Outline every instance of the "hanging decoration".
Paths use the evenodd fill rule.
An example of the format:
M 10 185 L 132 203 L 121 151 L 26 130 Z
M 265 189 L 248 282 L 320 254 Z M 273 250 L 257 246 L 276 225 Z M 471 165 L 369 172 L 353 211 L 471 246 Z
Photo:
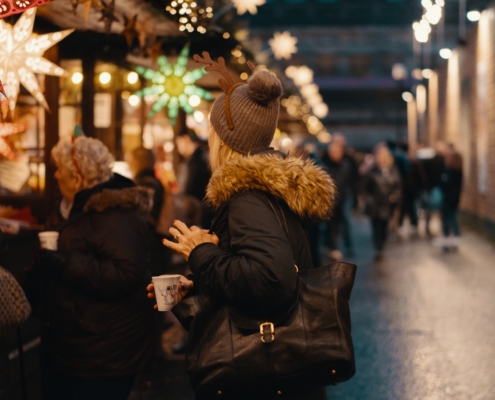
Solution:
M 212 101 L 213 95 L 207 91 L 194 85 L 196 81 L 206 74 L 205 68 L 200 68 L 189 71 L 186 68 L 189 55 L 189 46 L 186 45 L 180 54 L 175 64 L 170 64 L 165 56 L 158 57 L 157 62 L 159 67 L 159 71 L 139 66 L 135 70 L 146 79 L 150 81 L 152 85 L 136 93 L 140 97 L 149 96 L 157 97 L 148 116 L 150 118 L 166 106 L 168 109 L 168 115 L 172 125 L 175 125 L 175 121 L 180 107 L 188 114 L 192 114 L 194 110 L 190 103 L 192 99 L 196 100 L 200 98 Z
M 291 55 L 297 52 L 296 42 L 297 44 L 297 38 L 292 36 L 288 31 L 282 33 L 276 32 L 273 38 L 269 40 L 269 44 L 276 59 L 286 59 L 288 60 L 293 56 Z
M 123 31 L 122 30 L 121 35 L 125 37 L 128 47 L 130 49 L 135 39 L 139 34 L 136 27 L 137 20 L 138 14 L 137 14 L 132 17 L 132 18 L 128 19 L 124 16 L 125 23 L 125 27 Z
M 178 16 L 179 28 L 180 31 L 187 31 L 190 33 L 196 31 L 202 34 L 206 33 L 209 21 L 213 16 L 213 11 L 212 7 L 201 8 L 195 0 L 174 0 L 165 8 L 172 16 Z
M 79 4 L 83 4 L 83 11 L 84 21 L 87 22 L 89 17 L 89 14 L 93 6 L 94 7 L 100 8 L 102 7 L 102 3 L 98 0 L 71 0 L 71 3 L 74 14 L 77 14 L 77 11 Z
M 23 12 L 30 8 L 43 5 L 51 1 L 52 0 L 0 0 L 0 18 L 2 19 L 14 14 L 22 13 Z
M 154 63 L 156 63 L 159 56 L 163 55 L 162 46 L 164 42 L 164 39 L 160 39 L 154 38 L 153 43 L 152 45 L 151 45 L 144 49 L 146 53 Z
M 15 108 L 20 82 L 28 90 L 35 99 L 47 109 L 49 109 L 35 74 L 61 76 L 66 75 L 66 71 L 41 56 L 45 51 L 74 31 L 73 29 L 47 34 L 39 35 L 32 32 L 37 8 L 31 8 L 24 13 L 14 26 L 7 24 L 4 20 L 0 20 L 0 79 L 4 84 L 9 94 L 9 107 L 12 112 Z
M 253 15 L 257 13 L 257 6 L 261 6 L 261 5 L 265 4 L 266 0 L 232 0 L 234 5 L 237 9 L 237 13 L 240 15 L 244 14 L 246 12 L 253 14 Z
M 101 1 L 101 16 L 99 20 L 100 22 L 104 22 L 105 30 L 108 34 L 111 31 L 111 27 L 114 22 L 118 22 L 119 20 L 115 15 L 115 0 L 111 0 L 107 3 L 106 1 L 102 0 Z

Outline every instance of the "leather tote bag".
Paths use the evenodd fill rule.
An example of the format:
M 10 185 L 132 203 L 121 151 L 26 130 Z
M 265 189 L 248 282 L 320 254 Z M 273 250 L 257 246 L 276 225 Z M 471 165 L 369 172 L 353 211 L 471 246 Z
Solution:
M 202 295 L 185 298 L 172 311 L 189 332 L 186 354 L 186 366 L 198 399 L 224 398 L 235 399 L 265 399 L 287 394 L 294 389 L 305 387 L 313 388 L 334 385 L 350 379 L 355 374 L 355 364 L 351 331 L 349 301 L 357 266 L 342 262 L 336 262 L 320 267 L 298 271 L 300 281 L 297 299 L 289 310 L 271 321 L 244 315 L 236 309 L 228 307 Z

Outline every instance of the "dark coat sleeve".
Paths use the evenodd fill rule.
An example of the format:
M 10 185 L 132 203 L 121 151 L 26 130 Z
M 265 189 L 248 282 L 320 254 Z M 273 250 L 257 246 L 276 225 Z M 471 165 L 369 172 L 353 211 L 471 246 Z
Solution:
M 229 207 L 230 250 L 225 250 L 212 244 L 203 244 L 194 249 L 189 258 L 190 268 L 199 278 L 202 285 L 206 286 L 208 292 L 221 299 L 245 309 L 268 312 L 273 311 L 294 298 L 297 287 L 297 275 L 291 249 L 285 232 L 280 225 L 276 216 L 270 207 L 260 196 L 250 193 L 233 199 Z
M 144 219 L 137 212 L 130 210 L 109 210 L 100 214 L 96 213 L 91 220 L 92 229 L 91 234 L 86 237 L 87 244 L 68 251 L 68 258 L 63 271 L 63 277 L 75 285 L 92 293 L 109 298 L 120 298 L 132 294 L 141 287 L 147 268 L 147 258 L 148 254 L 146 244 L 147 231 Z

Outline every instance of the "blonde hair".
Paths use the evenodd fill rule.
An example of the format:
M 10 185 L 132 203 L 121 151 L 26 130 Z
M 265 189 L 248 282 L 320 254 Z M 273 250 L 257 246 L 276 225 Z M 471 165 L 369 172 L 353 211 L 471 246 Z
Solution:
M 234 150 L 225 144 L 214 130 L 213 126 L 210 125 L 209 137 L 210 159 L 210 165 L 212 172 L 221 167 L 230 160 L 237 159 L 244 157 L 244 155 L 238 151 Z
M 83 188 L 90 188 L 100 183 L 108 181 L 113 176 L 112 167 L 113 169 L 114 158 L 111 154 L 108 149 L 100 140 L 84 136 L 80 136 L 72 143 L 70 138 L 61 139 L 51 151 L 52 156 L 56 163 L 58 168 L 62 168 L 69 171 L 73 175 L 81 175 L 83 182 Z

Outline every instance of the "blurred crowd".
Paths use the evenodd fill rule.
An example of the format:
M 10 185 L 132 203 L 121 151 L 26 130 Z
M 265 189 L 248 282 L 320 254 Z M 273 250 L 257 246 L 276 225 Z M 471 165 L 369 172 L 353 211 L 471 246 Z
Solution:
M 420 145 L 415 152 L 409 151 L 408 144 L 404 142 L 387 141 L 376 144 L 371 153 L 359 152 L 348 146 L 344 135 L 336 133 L 326 147 L 318 146 L 313 143 L 300 143 L 293 151 L 300 155 L 310 157 L 323 166 L 332 177 L 337 187 L 339 195 L 333 213 L 332 219 L 324 226 L 319 225 L 310 227 L 311 242 L 313 246 L 313 258 L 316 266 L 321 261 L 322 247 L 327 250 L 323 254 L 334 260 L 353 257 L 354 251 L 351 216 L 368 216 L 371 224 L 372 240 L 377 261 L 383 259 L 387 238 L 390 232 L 396 233 L 403 237 L 419 237 L 421 232 L 425 237 L 433 239 L 433 244 L 442 248 L 444 252 L 456 251 L 459 244 L 459 227 L 457 216 L 462 186 L 462 157 L 452 144 L 438 141 L 433 149 Z M 435 213 L 441 220 L 441 233 L 432 228 L 432 217 Z M 420 216 L 424 223 L 423 232 L 419 231 Z

